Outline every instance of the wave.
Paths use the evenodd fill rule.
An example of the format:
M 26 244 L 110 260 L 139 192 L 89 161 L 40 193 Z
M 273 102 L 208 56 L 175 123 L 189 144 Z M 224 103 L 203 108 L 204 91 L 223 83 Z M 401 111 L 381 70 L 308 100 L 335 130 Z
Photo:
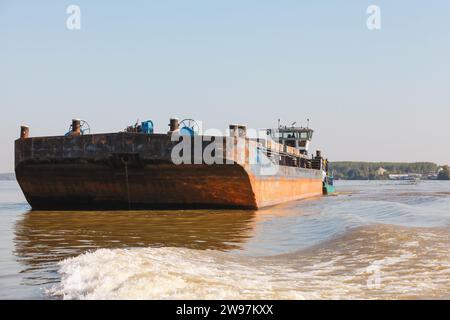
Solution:
M 301 251 L 269 257 L 248 257 L 211 250 L 199 250 L 180 248 L 156 248 L 100 249 L 64 260 L 58 264 L 62 282 L 47 289 L 47 294 L 66 299 L 356 299 L 442 298 L 447 296 L 450 285 L 450 234 L 447 229 L 427 228 L 408 228 L 390 225 L 375 225 L 357 228 L 338 237 Z

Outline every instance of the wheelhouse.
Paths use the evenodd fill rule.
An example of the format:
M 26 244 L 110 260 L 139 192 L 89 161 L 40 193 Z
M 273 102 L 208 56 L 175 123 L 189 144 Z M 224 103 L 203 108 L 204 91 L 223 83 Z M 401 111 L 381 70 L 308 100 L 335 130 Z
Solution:
M 309 146 L 313 136 L 313 130 L 309 128 L 299 127 L 288 127 L 280 127 L 276 129 L 268 129 L 267 134 L 274 140 L 283 145 L 293 147 L 299 150 L 302 154 L 307 155 L 308 153 Z

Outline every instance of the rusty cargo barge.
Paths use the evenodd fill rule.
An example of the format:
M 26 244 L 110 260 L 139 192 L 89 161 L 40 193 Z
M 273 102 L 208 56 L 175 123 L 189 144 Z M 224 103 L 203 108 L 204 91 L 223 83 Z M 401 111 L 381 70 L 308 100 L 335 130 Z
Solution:
M 103 134 L 91 134 L 82 128 L 81 120 L 74 120 L 68 133 L 60 136 L 38 137 L 29 137 L 29 128 L 22 125 L 20 138 L 15 141 L 15 169 L 17 180 L 28 202 L 34 210 L 115 210 L 211 208 L 232 208 L 255 209 L 290 201 L 320 196 L 324 193 L 328 165 L 319 152 L 314 156 L 309 156 L 307 150 L 314 130 L 298 127 L 280 127 L 267 130 L 268 139 L 252 139 L 247 137 L 245 126 L 231 125 L 227 136 L 209 136 L 197 134 L 195 126 L 180 126 L 178 119 L 171 119 L 168 133 L 154 133 L 151 120 L 129 128 L 122 132 Z M 188 147 L 180 150 L 180 140 Z M 174 153 L 183 161 L 174 160 Z M 210 159 L 202 158 L 209 153 Z

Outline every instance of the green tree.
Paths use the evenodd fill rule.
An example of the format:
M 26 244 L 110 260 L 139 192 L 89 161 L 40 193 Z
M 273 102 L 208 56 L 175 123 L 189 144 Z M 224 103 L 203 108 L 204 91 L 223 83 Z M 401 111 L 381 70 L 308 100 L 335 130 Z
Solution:
M 345 162 L 331 162 L 331 169 L 334 173 L 336 179 L 359 180 L 375 179 L 377 180 L 389 178 L 389 174 L 400 174 L 417 173 L 426 175 L 431 173 L 435 173 L 438 169 L 438 164 L 428 162 L 410 163 L 377 162 L 351 162 L 347 161 Z M 379 176 L 376 171 L 380 168 L 384 168 L 387 172 L 383 176 Z
M 441 171 L 439 172 L 438 176 L 438 180 L 450 180 L 450 171 L 449 166 L 445 165 L 446 166 L 443 166 Z

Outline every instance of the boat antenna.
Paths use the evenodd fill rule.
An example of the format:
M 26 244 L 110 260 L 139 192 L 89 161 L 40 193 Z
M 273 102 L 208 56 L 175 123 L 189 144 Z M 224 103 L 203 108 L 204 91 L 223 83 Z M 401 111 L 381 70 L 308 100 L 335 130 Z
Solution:
M 278 128 L 282 127 L 281 126 L 280 123 L 281 119 L 278 119 Z
M 307 122 L 307 127 L 309 130 L 309 126 L 310 120 L 308 117 Z

